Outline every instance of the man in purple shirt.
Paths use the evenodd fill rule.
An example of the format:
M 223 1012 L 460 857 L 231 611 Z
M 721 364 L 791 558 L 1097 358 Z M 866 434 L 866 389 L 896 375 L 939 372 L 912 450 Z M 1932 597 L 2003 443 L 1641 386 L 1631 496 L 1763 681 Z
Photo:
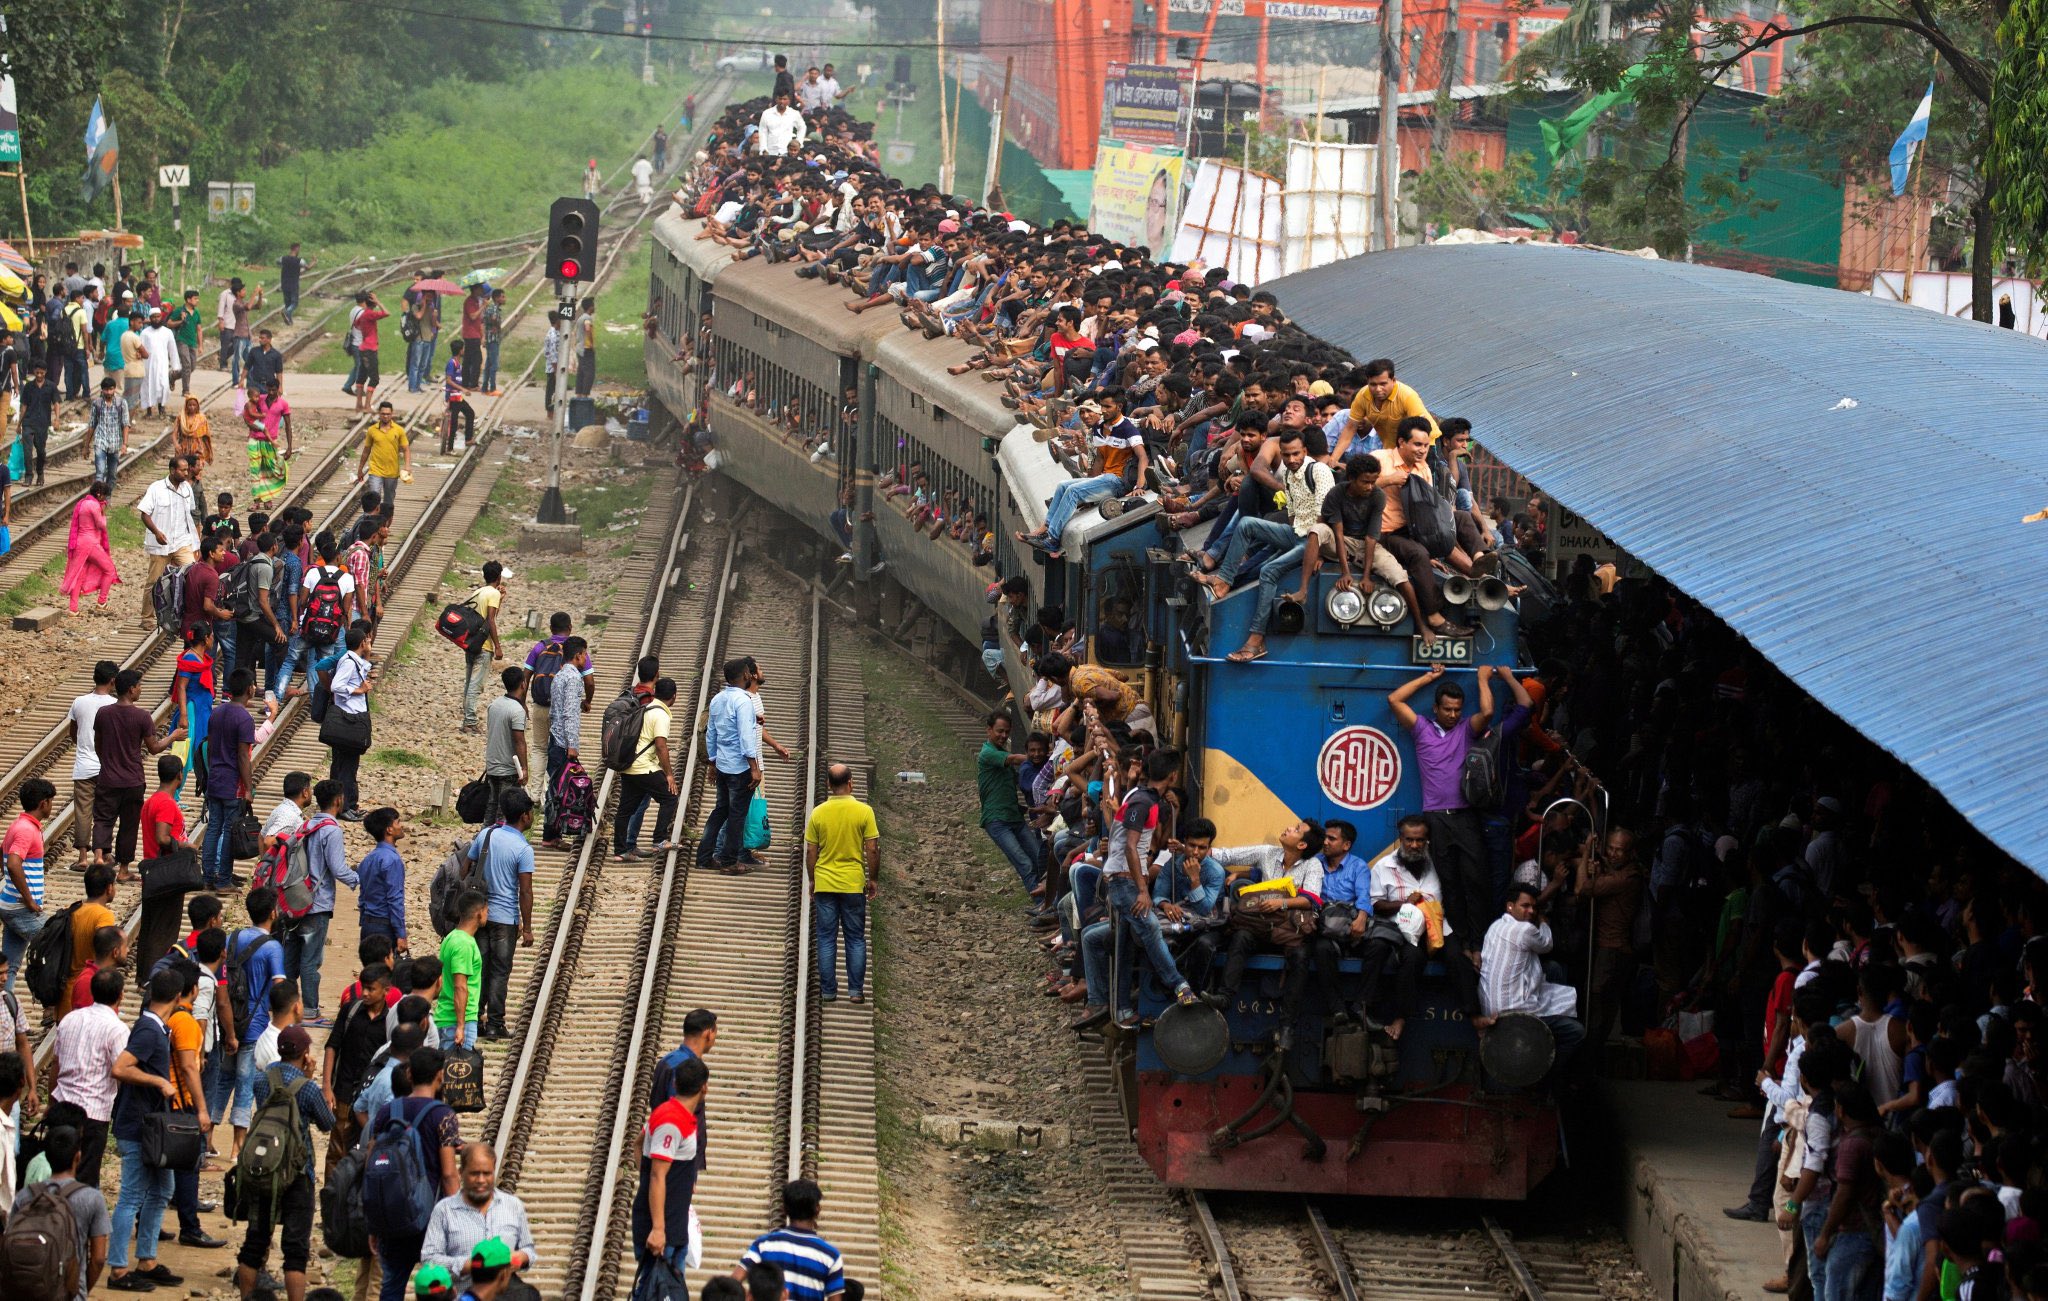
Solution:
M 1460 686 L 1444 678 L 1444 666 L 1433 663 L 1426 673 L 1401 685 L 1387 696 L 1396 719 L 1411 735 L 1422 793 L 1422 812 L 1430 827 L 1430 852 L 1440 876 L 1445 912 L 1454 932 L 1467 936 L 1483 935 L 1495 912 L 1491 875 L 1487 865 L 1480 811 L 1469 807 L 1460 783 L 1466 759 L 1475 741 L 1485 736 L 1494 711 L 1491 691 L 1492 665 L 1477 669 L 1479 711 L 1464 718 L 1465 694 Z M 1436 684 L 1430 715 L 1417 715 L 1407 701 L 1428 684 Z

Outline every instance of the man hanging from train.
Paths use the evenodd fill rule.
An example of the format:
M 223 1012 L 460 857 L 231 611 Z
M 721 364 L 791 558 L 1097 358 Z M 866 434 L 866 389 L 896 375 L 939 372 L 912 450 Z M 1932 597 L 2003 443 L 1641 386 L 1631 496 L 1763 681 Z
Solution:
M 1554 946 L 1551 928 L 1537 905 L 1538 889 L 1524 882 L 1511 884 L 1503 914 L 1495 920 L 1485 935 L 1480 973 L 1482 1001 L 1487 1018 L 1495 1020 L 1512 1012 L 1538 1016 L 1551 1029 L 1556 1049 L 1550 1076 L 1557 1080 L 1587 1034 L 1584 1025 L 1575 1018 L 1577 994 L 1570 986 L 1551 981 L 1544 959 Z
M 1468 757 L 1485 736 L 1495 713 L 1491 682 L 1496 669 L 1483 665 L 1477 671 L 1478 711 L 1466 717 L 1464 688 L 1444 677 L 1444 667 L 1438 664 L 1398 687 L 1386 697 L 1397 722 L 1409 733 L 1421 787 L 1422 817 L 1428 829 L 1430 849 L 1444 877 L 1443 908 L 1451 925 L 1468 937 L 1480 935 L 1494 913 L 1494 898 L 1479 811 L 1470 806 L 1464 780 Z M 1434 685 L 1432 708 L 1427 718 L 1419 715 L 1407 702 L 1423 688 Z
M 1400 951 L 1400 961 L 1420 968 L 1430 957 L 1438 957 L 1474 1030 L 1482 1033 L 1493 1024 L 1480 1000 L 1478 971 L 1463 945 L 1463 936 L 1445 911 L 1445 899 L 1435 859 L 1432 820 L 1416 813 L 1399 820 L 1397 846 L 1374 863 L 1371 872 L 1372 911 L 1376 918 L 1392 922 L 1406 947 Z M 1413 1010 L 1412 1002 L 1398 1010 L 1403 1017 Z

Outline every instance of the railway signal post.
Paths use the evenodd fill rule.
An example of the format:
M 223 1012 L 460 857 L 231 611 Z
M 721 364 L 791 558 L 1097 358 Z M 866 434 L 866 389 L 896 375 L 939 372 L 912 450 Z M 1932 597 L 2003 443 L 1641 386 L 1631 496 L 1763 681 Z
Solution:
M 585 198 L 562 197 L 551 205 L 544 265 L 557 287 L 557 314 L 571 330 L 577 327 L 576 285 L 596 278 L 596 252 L 600 210 L 594 201 Z M 569 521 L 561 489 L 562 450 L 569 431 L 571 392 L 561 393 L 548 465 L 547 482 L 537 508 L 536 521 L 541 524 L 563 524 Z M 566 371 L 567 356 L 558 359 L 558 369 Z

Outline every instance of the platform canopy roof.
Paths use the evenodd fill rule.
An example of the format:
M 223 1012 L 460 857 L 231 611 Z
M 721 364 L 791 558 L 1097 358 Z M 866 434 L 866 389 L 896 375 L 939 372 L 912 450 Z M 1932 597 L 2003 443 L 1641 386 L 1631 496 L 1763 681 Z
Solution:
M 1388 355 L 1436 414 L 1469 417 L 1483 446 L 1716 614 L 1827 708 L 1917 771 L 1984 834 L 2036 873 L 2048 878 L 2048 798 L 2041 767 L 2048 740 L 2048 523 L 2021 522 L 2048 501 L 2048 343 L 2026 335 L 1856 294 L 1695 265 L 1543 244 L 1411 248 L 1353 259 L 1268 284 L 1296 322 L 1363 359 Z

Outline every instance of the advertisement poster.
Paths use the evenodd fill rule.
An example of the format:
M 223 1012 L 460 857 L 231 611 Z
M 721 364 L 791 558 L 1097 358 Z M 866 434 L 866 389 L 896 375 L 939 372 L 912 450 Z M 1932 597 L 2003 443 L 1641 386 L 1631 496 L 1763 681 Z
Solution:
M 1126 145 L 1181 147 L 1186 143 L 1192 108 L 1192 86 L 1189 68 L 1130 64 L 1112 61 L 1108 64 L 1101 135 Z
M 1098 147 L 1088 227 L 1113 242 L 1143 245 L 1156 253 L 1164 249 L 1178 227 L 1184 157 L 1179 151 L 1134 148 L 1105 140 Z

